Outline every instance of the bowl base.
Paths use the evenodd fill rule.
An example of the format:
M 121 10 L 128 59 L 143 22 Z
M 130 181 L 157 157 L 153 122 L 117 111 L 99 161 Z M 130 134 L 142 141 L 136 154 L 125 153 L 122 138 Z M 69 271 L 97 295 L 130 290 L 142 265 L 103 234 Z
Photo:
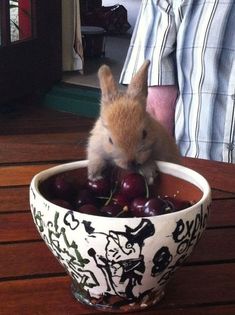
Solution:
M 164 290 L 159 291 L 155 293 L 151 293 L 149 296 L 145 296 L 141 299 L 132 300 L 132 301 L 116 296 L 106 296 L 102 298 L 97 299 L 89 296 L 87 292 L 83 290 L 74 282 L 73 281 L 71 287 L 74 297 L 80 302 L 88 306 L 101 310 L 109 312 L 127 312 L 140 311 L 144 309 L 148 308 L 159 302 L 163 298 L 164 294 Z

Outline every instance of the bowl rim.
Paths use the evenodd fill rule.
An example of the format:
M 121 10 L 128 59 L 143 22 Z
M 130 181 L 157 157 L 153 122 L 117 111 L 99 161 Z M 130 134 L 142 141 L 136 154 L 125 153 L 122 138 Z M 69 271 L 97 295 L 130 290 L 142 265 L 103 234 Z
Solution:
M 202 197 L 195 204 L 180 211 L 181 212 L 186 212 L 191 210 L 196 207 L 203 204 L 207 201 L 207 203 L 211 203 L 211 189 L 209 184 L 205 177 L 196 171 L 182 165 L 169 162 L 161 161 L 155 161 L 160 171 L 160 172 L 177 177 L 186 181 L 197 187 L 202 193 Z M 70 162 L 57 165 L 41 171 L 33 176 L 30 185 L 30 189 L 32 188 L 38 193 L 41 198 L 46 199 L 48 203 L 54 204 L 43 196 L 39 190 L 39 183 L 56 174 L 67 171 L 72 170 L 76 168 L 83 168 L 88 166 L 88 160 L 80 160 L 78 161 Z M 156 217 L 160 217 L 173 215 L 179 211 L 175 212 L 169 213 L 163 215 L 157 216 L 153 216 L 150 218 Z M 100 217 L 94 215 L 81 213 L 74 211 L 82 215 Z M 132 217 L 128 218 L 121 218 L 120 216 L 119 220 L 124 219 L 133 219 Z M 55 206 L 60 208 L 65 210 L 65 208 L 55 205 Z M 113 217 L 105 217 L 108 219 L 113 219 Z

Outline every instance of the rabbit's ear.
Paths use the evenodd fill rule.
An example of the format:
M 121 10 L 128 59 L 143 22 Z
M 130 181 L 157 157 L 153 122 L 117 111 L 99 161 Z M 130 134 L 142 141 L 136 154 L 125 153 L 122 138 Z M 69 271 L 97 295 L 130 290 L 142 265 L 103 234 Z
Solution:
M 146 98 L 147 96 L 148 90 L 147 82 L 148 74 L 148 69 L 150 62 L 149 60 L 145 60 L 145 61 L 143 64 L 133 77 L 128 87 L 127 92 L 128 95 L 135 98 L 143 97 Z
M 114 100 L 118 92 L 117 85 L 110 69 L 107 65 L 103 65 L 99 68 L 98 72 L 98 76 L 100 84 L 101 92 L 101 103 L 105 105 L 105 104 L 109 104 L 110 102 Z

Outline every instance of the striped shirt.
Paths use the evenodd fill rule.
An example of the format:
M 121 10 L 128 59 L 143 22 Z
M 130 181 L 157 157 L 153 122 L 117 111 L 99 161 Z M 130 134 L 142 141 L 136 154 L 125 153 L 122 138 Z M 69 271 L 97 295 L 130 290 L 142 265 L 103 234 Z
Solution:
M 227 162 L 235 163 L 235 0 L 143 0 L 135 27 L 126 59 L 121 75 L 120 82 L 127 85 L 131 78 L 141 65 L 145 59 L 151 60 L 149 71 L 149 86 L 166 85 L 178 85 L 179 91 L 179 96 L 177 100 L 175 116 L 175 136 L 182 155 Z

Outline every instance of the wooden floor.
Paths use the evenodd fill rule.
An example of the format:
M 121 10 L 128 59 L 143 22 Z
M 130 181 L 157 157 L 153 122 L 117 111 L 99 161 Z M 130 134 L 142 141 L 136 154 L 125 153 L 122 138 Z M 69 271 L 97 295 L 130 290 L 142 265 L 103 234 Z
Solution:
M 14 108 L 2 110 L 0 114 L 0 314 L 13 315 L 40 314 L 44 315 L 51 314 L 61 315 L 76 314 L 90 314 L 94 313 L 91 309 L 79 305 L 72 297 L 68 288 L 70 282 L 64 271 L 45 246 L 32 222 L 28 198 L 28 184 L 35 173 L 52 165 L 85 158 L 85 150 L 88 133 L 93 123 L 93 119 L 81 118 L 72 114 L 56 112 L 45 108 L 15 107 Z M 151 310 L 145 314 L 176 315 L 197 314 L 209 314 L 214 315 L 235 314 L 235 248 L 234 244 L 235 236 L 235 211 L 234 174 L 231 174 L 233 181 L 226 191 L 213 189 L 213 202 L 211 219 L 198 248 L 185 266 L 176 273 L 165 299 L 159 305 L 159 309 Z M 216 164 L 213 172 L 208 164 L 199 162 L 198 167 L 211 174 L 211 180 L 219 187 L 223 188 L 223 182 L 216 181 Z M 224 171 L 230 172 L 235 169 L 228 166 Z M 63 303 L 67 303 L 69 310 L 64 308 Z

